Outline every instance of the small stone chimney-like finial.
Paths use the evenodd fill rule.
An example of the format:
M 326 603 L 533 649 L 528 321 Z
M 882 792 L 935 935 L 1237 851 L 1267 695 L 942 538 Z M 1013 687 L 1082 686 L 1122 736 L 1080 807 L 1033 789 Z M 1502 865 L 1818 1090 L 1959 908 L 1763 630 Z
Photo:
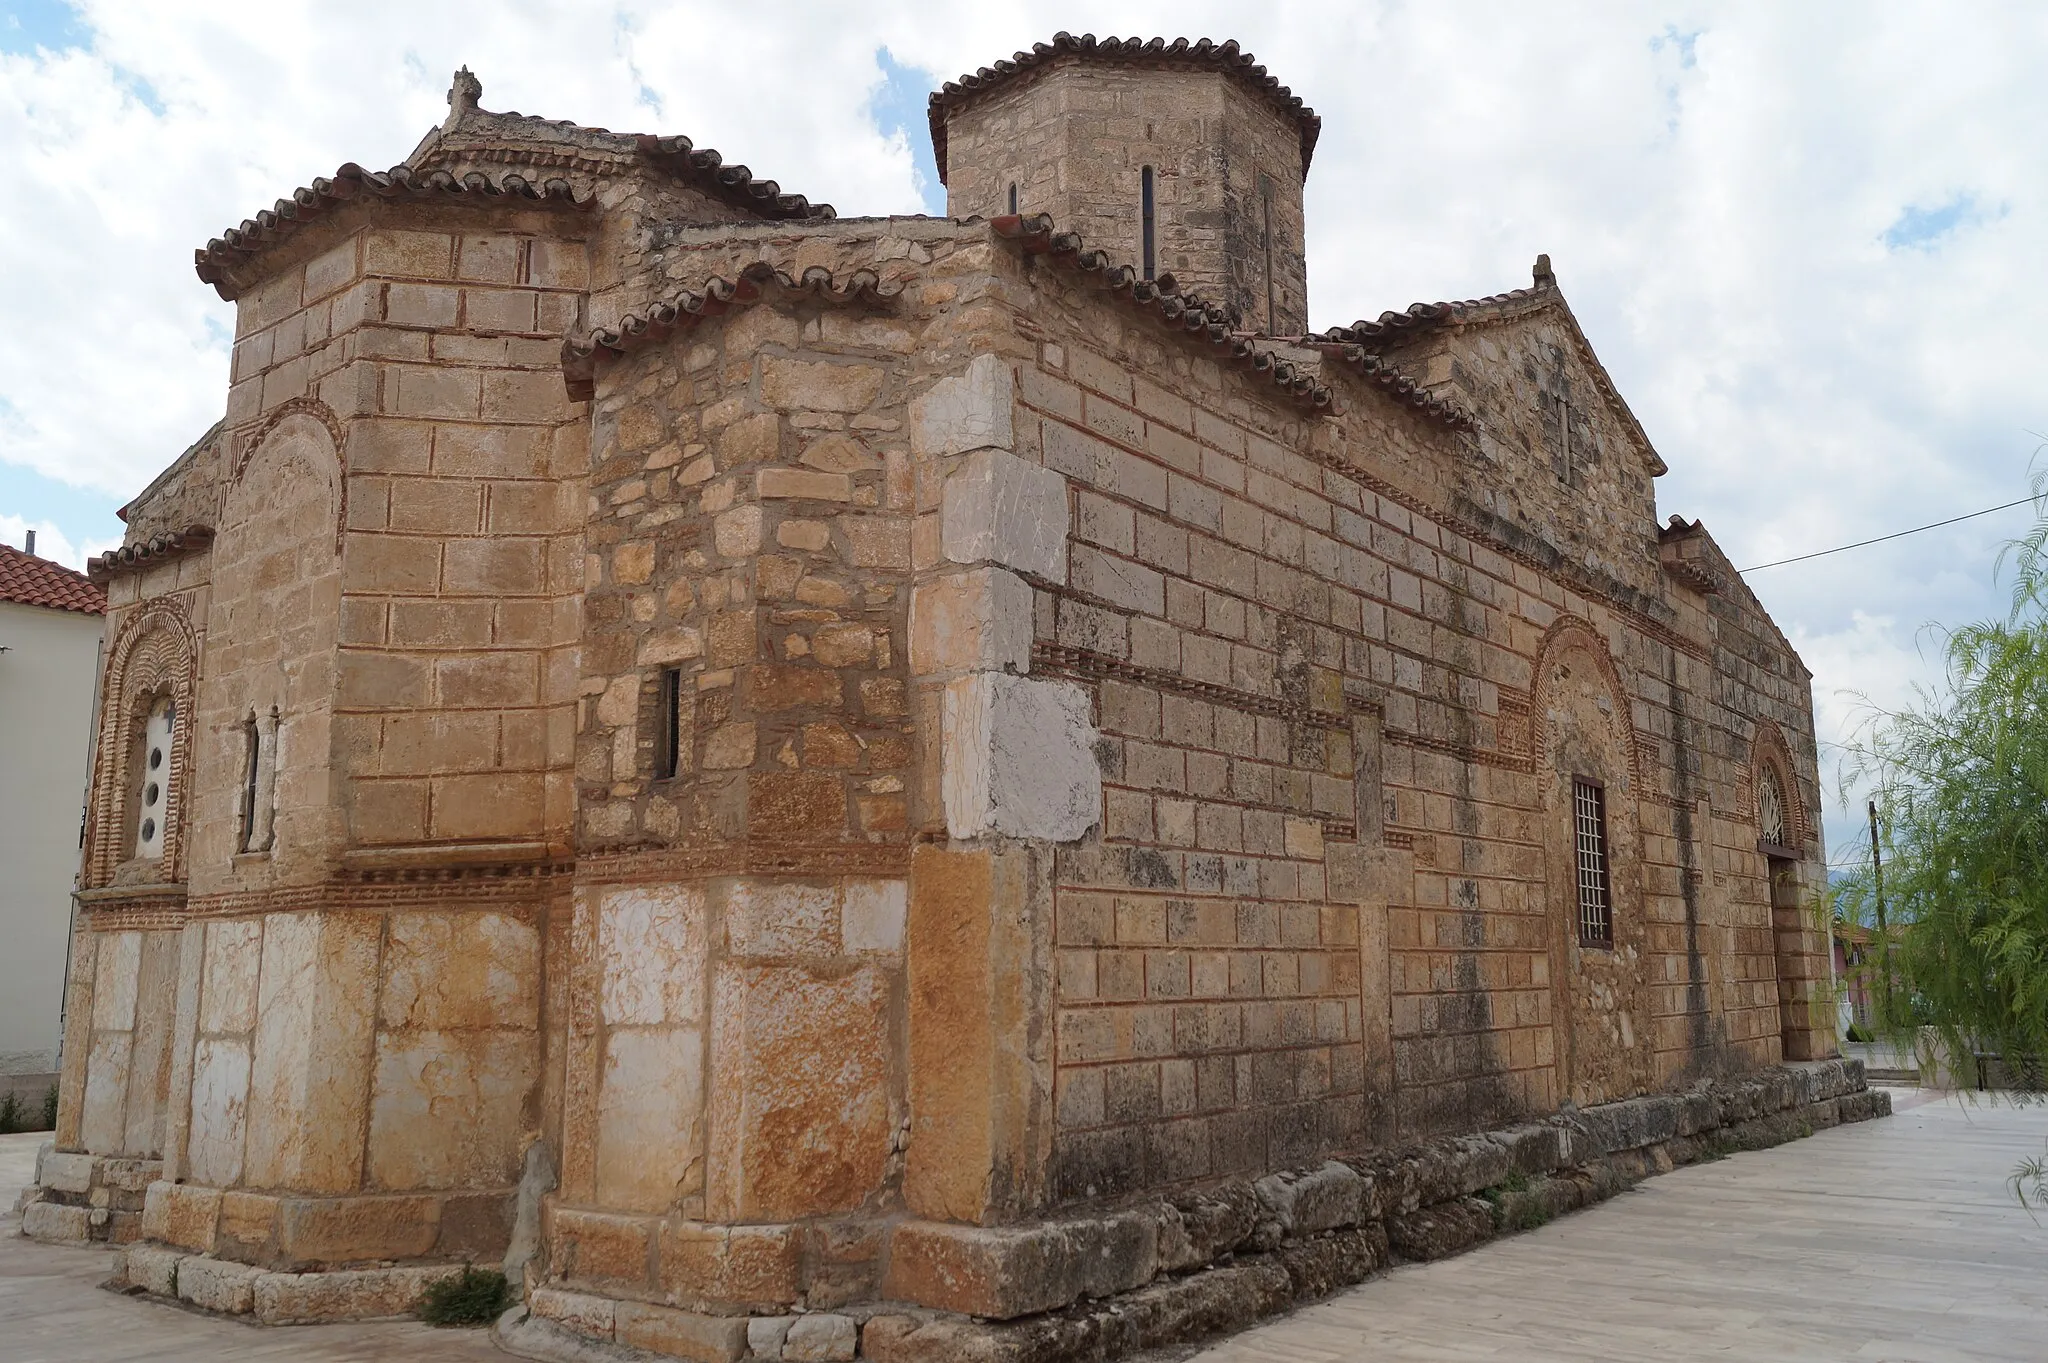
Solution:
M 1556 280 L 1548 253 L 1537 255 L 1533 271 L 1533 283 L 1536 288 L 1555 287 Z
M 454 73 L 453 80 L 446 99 L 451 109 L 446 125 L 452 125 L 460 120 L 465 113 L 478 107 L 482 94 L 482 83 L 465 65 Z

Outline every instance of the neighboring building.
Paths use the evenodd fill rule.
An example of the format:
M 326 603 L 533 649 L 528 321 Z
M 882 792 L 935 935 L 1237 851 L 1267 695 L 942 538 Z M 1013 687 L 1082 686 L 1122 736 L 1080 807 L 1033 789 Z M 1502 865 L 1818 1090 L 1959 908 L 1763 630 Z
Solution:
M 1701 526 L 1656 520 L 1658 456 L 1588 345 L 1543 259 L 1531 287 L 1308 335 L 1301 198 L 1317 117 L 1232 46 L 1061 41 L 936 94 L 931 117 L 955 218 L 842 218 L 677 137 L 637 137 L 480 109 L 478 82 L 459 72 L 447 121 L 388 175 L 345 167 L 201 249 L 197 269 L 239 313 L 225 419 L 129 506 L 127 546 L 94 564 L 112 610 L 55 1167 L 31 1228 L 150 1241 L 303 1277 L 179 1276 L 268 1317 L 403 1308 L 419 1280 L 392 1269 L 321 1288 L 318 1270 L 501 1254 L 533 1281 L 537 1309 L 602 1337 L 726 1358 L 802 1304 L 807 1357 L 848 1357 L 855 1326 L 827 1309 L 887 1299 L 979 1317 L 1028 1315 L 1228 1255 L 1250 1177 L 1832 1053 L 1824 941 L 1802 904 L 1823 869 L 1808 672 Z M 1223 1185 L 1215 1221 L 1175 1239 L 1138 1213 L 1043 1228 L 1075 1208 Z M 873 1357 L 998 1357 L 953 1351 L 869 1324 L 860 1344 Z
M 49 1086 L 56 1082 L 72 911 L 71 898 L 79 868 L 82 822 L 104 610 L 104 594 L 86 576 L 22 550 L 0 544 L 0 938 L 6 945 L 0 964 L 0 1090 L 39 1110 Z

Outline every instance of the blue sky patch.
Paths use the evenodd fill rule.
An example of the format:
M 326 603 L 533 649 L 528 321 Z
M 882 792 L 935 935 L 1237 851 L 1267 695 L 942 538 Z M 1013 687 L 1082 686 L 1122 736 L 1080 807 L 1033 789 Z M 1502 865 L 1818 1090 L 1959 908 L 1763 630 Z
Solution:
M 1891 250 L 1911 249 L 1933 251 L 1942 240 L 1960 228 L 1980 221 L 1985 215 L 1980 211 L 1974 194 L 1961 193 L 1934 207 L 1907 206 L 1883 235 L 1884 244 Z
M 74 545 L 87 546 L 119 540 L 125 528 L 114 513 L 125 499 L 113 497 L 97 490 L 78 487 L 43 475 L 23 465 L 0 461 L 0 513 L 20 516 L 32 523 L 46 521 L 54 523 Z
M 884 74 L 883 82 L 874 90 L 870 100 L 870 114 L 877 128 L 886 135 L 903 134 L 912 153 L 914 182 L 925 213 L 934 216 L 945 215 L 945 190 L 939 179 L 931 144 L 927 112 L 929 94 L 940 84 L 929 71 L 899 63 L 885 46 L 876 50 L 876 59 Z
M 76 9 L 62 0 L 6 0 L 0 7 L 0 51 L 25 54 L 31 53 L 39 47 L 52 51 L 83 46 L 87 43 L 87 32 Z
M 1653 52 L 1661 52 L 1668 47 L 1675 51 L 1681 68 L 1690 69 L 1696 67 L 1696 44 L 1704 30 L 1696 30 L 1689 32 L 1680 31 L 1675 25 L 1667 25 L 1662 33 L 1651 38 L 1650 47 Z

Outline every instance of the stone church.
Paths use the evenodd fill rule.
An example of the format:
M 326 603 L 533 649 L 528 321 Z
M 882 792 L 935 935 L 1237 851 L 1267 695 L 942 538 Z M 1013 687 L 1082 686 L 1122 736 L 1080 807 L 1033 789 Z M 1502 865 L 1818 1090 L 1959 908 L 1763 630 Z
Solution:
M 1196 1335 L 1492 1232 L 1477 1194 L 1520 1170 L 1570 1205 L 1684 1157 L 1722 1126 L 1762 1139 L 1885 1110 L 1834 1052 L 1824 940 L 1808 904 L 1824 873 L 1809 672 L 1701 524 L 1657 519 L 1658 457 L 1539 256 L 1528 286 L 1310 331 L 1302 198 L 1321 121 L 1234 43 L 1058 37 L 934 93 L 930 120 L 949 216 L 846 218 L 679 136 L 628 135 L 483 108 L 480 82 L 458 72 L 445 121 L 388 173 L 343 166 L 198 250 L 196 272 L 238 311 L 224 417 L 125 508 L 126 544 L 93 564 L 109 622 L 55 1142 L 26 1215 L 31 1234 L 127 1242 L 134 1285 L 269 1322 L 401 1313 L 451 1263 L 504 1263 L 534 1328 L 690 1358 L 1092 1358 Z

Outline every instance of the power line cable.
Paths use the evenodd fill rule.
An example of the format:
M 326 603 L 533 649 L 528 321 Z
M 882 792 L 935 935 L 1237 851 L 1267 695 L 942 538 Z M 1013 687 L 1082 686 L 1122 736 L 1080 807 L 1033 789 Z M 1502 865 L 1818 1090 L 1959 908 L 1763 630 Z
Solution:
M 2030 496 L 2008 503 L 1921 526 L 1829 549 L 1739 570 L 1742 574 L 1822 557 L 1918 533 L 2034 502 L 2037 498 Z

